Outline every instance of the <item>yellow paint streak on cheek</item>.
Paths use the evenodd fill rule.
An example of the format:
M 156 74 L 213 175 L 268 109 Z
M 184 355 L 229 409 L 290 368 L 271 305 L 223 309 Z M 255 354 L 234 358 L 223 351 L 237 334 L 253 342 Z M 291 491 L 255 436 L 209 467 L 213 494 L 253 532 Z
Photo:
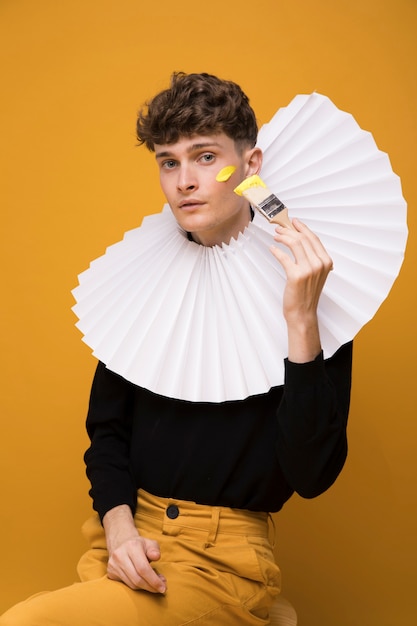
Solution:
M 221 182 L 226 182 L 232 175 L 236 169 L 236 167 L 234 166 L 226 166 L 220 170 L 216 177 L 216 181 Z

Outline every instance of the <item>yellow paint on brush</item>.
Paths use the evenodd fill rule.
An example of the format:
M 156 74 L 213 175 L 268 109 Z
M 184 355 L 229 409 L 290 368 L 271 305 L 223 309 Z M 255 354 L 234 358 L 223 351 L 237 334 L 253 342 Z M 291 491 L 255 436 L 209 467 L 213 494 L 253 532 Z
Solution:
M 232 175 L 236 169 L 236 167 L 234 166 L 226 166 L 220 170 L 216 177 L 216 181 L 221 182 L 226 182 Z
M 252 175 L 241 182 L 234 190 L 235 194 L 242 196 L 246 190 L 256 187 L 261 187 L 266 188 L 266 185 L 258 175 Z

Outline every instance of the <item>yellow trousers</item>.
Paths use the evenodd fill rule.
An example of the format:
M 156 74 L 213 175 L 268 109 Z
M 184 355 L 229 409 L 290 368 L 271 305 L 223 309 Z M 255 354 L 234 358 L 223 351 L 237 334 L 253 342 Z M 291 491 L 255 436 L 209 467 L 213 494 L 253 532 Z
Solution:
M 107 579 L 106 572 L 108 556 L 104 532 L 97 515 L 91 518 L 82 527 L 91 547 L 78 563 L 78 571 L 81 581 L 59 590 L 37 594 L 12 608 L 0 617 L 0 626 L 253 626 L 268 625 L 268 609 L 280 590 L 280 572 L 275 562 L 269 536 L 268 514 L 200 505 L 185 501 L 155 497 L 141 490 L 138 494 L 138 504 L 135 522 L 141 535 L 158 541 L 161 549 L 161 558 L 155 564 L 156 570 L 167 578 L 167 592 L 163 595 L 131 590 L 125 584 Z

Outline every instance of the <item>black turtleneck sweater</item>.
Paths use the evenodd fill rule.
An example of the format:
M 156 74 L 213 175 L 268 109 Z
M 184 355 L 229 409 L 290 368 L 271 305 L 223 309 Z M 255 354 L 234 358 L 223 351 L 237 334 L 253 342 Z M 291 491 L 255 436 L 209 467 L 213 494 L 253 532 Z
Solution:
M 285 363 L 285 383 L 264 394 L 222 403 L 202 403 L 177 400 L 157 395 L 135 385 L 108 370 L 102 363 L 98 364 L 92 387 L 86 428 L 92 442 L 85 455 L 94 507 L 102 518 L 107 511 L 120 504 L 128 504 L 134 513 L 139 487 L 158 496 L 189 500 L 197 503 L 271 512 L 278 511 L 294 492 L 311 499 L 326 490 L 335 480 L 344 464 L 347 452 L 346 428 L 349 408 L 351 380 L 352 344 L 348 343 L 340 348 L 332 358 L 324 360 L 321 354 L 313 362 L 304 364 Z

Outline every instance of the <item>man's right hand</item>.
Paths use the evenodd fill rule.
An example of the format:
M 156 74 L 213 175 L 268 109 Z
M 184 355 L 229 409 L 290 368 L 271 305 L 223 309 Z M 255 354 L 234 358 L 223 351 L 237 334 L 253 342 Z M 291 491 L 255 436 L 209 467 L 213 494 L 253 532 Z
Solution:
M 160 558 L 160 548 L 156 541 L 140 536 L 135 526 L 133 517 L 130 508 L 126 505 L 120 505 L 107 512 L 102 520 L 105 531 L 109 556 L 107 574 L 110 579 L 122 582 L 134 590 L 142 589 L 154 593 L 166 593 L 166 579 L 161 575 L 157 574 L 150 564 Z

